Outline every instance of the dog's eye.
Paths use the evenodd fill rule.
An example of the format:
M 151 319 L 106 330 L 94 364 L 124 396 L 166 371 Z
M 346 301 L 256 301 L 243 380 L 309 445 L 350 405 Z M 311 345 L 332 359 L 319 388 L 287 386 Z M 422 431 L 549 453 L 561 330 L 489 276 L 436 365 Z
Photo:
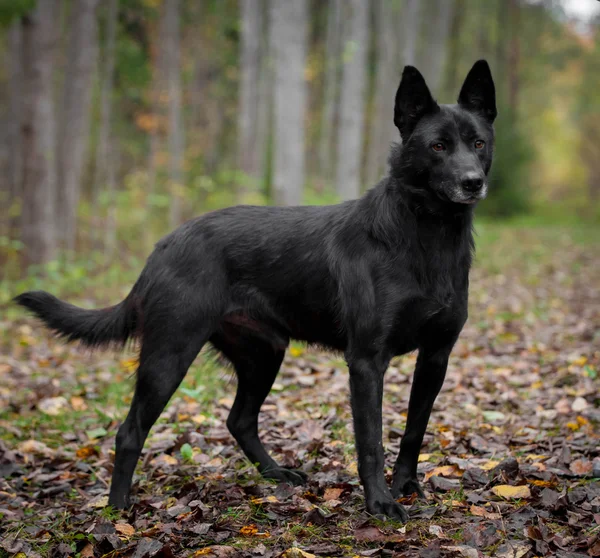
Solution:
M 481 149 L 485 146 L 485 142 L 482 140 L 479 140 L 475 141 L 474 145 L 476 149 Z
M 440 152 L 445 150 L 446 148 L 444 144 L 442 143 L 436 143 L 432 145 L 432 149 L 437 152 Z

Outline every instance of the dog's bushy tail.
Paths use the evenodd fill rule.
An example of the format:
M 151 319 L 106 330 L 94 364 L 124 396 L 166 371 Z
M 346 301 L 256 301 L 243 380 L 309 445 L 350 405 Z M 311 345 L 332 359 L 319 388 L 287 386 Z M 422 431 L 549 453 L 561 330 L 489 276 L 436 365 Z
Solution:
M 44 291 L 30 291 L 17 296 L 14 301 L 27 309 L 43 321 L 46 326 L 68 341 L 79 341 L 89 347 L 96 348 L 112 345 L 124 346 L 129 338 L 136 336 L 136 326 L 139 317 L 136 308 L 131 303 L 131 293 L 127 298 L 117 305 L 101 309 L 83 309 L 60 300 L 54 296 Z

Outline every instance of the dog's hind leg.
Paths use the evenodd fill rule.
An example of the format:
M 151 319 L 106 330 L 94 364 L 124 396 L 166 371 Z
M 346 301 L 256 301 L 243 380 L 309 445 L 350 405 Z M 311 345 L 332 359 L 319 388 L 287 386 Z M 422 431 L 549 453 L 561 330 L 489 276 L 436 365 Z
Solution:
M 169 331 L 161 330 L 162 335 L 155 334 L 144 338 L 140 355 L 140 363 L 138 368 L 136 388 L 128 416 L 118 431 L 116 439 L 116 454 L 109 499 L 109 504 L 122 509 L 129 505 L 129 495 L 134 471 L 148 433 L 183 379 L 189 367 L 212 332 L 206 329 L 202 331 L 180 330 L 175 331 L 172 327 Z
M 227 421 L 227 427 L 250 461 L 257 466 L 263 477 L 296 485 L 304 484 L 308 478 L 304 472 L 280 467 L 273 458 L 269 456 L 258 436 L 258 418 L 260 409 L 271 389 L 284 357 L 287 340 L 281 346 L 252 336 L 237 335 L 233 337 L 220 334 L 211 338 L 211 343 L 229 359 L 235 368 L 238 380 L 236 397 Z

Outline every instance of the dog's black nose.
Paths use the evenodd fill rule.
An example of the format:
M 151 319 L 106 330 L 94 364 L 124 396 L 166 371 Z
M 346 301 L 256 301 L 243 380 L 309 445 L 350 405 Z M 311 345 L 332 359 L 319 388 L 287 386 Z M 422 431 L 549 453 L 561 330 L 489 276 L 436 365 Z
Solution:
M 483 177 L 477 173 L 471 172 L 466 174 L 462 177 L 461 184 L 462 188 L 467 191 L 472 192 L 476 192 L 482 188 L 483 184 Z

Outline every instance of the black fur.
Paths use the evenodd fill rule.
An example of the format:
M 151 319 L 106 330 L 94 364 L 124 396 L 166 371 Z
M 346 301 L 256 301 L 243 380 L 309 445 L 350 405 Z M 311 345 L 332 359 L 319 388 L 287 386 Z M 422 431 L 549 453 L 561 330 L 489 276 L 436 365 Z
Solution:
M 66 338 L 98 346 L 139 336 L 141 348 L 136 390 L 128 417 L 118 431 L 115 465 L 109 503 L 119 507 L 127 506 L 132 475 L 147 435 L 203 345 L 209 342 L 233 363 L 238 377 L 237 395 L 227 424 L 240 446 L 265 477 L 297 484 L 305 481 L 305 473 L 279 467 L 258 440 L 258 412 L 273 383 L 291 337 L 343 351 L 349 364 L 351 395 L 360 474 L 369 512 L 406 520 L 406 512 L 394 499 L 401 494 L 422 493 L 417 480 L 417 459 L 431 410 L 445 375 L 449 354 L 467 318 L 468 276 L 473 249 L 472 205 L 485 195 L 493 148 L 492 123 L 496 113 L 493 81 L 487 64 L 481 60 L 471 69 L 456 105 L 437 105 L 418 70 L 406 67 L 397 95 L 394 119 L 403 137 L 403 146 L 394 146 L 390 159 L 390 175 L 358 200 L 327 207 L 236 207 L 217 211 L 188 222 L 158 242 L 130 295 L 120 304 L 104 310 L 81 310 L 44 293 L 26 293 L 15 299 Z M 384 374 L 391 357 L 419 349 L 406 426 L 390 489 L 385 482 L 381 406 Z

